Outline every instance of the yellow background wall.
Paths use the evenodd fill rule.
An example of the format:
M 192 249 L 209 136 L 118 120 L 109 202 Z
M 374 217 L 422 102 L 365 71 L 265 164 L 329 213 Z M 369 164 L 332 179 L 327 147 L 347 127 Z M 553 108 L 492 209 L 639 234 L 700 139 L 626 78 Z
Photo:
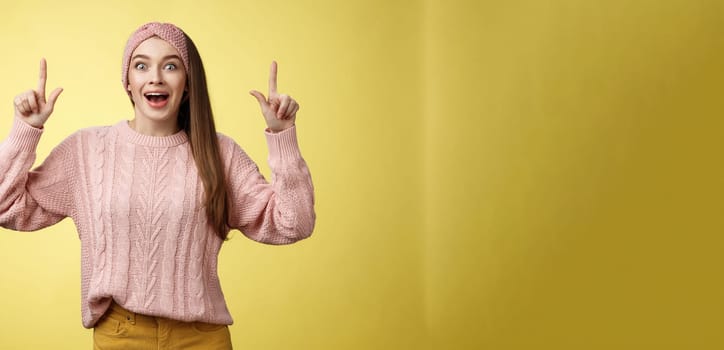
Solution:
M 714 349 L 724 346 L 724 289 L 723 150 L 724 2 L 703 0 L 569 1 L 330 1 L 191 1 L 161 2 L 27 1 L 3 4 L 0 37 L 2 49 L 0 135 L 7 135 L 12 119 L 12 97 L 36 84 L 38 58 L 49 59 L 49 87 L 65 87 L 38 149 L 40 160 L 67 135 L 80 128 L 131 118 L 133 112 L 120 84 L 120 59 L 126 38 L 138 25 L 151 20 L 175 22 L 195 40 L 205 62 L 219 130 L 235 138 L 266 171 L 263 120 L 248 89 L 265 90 L 269 61 L 279 60 L 279 89 L 294 95 L 302 106 L 298 119 L 301 148 L 312 170 L 316 188 L 318 221 L 313 239 L 286 247 L 268 247 L 251 242 L 238 233 L 221 251 L 221 280 L 235 322 L 231 329 L 235 347 L 248 349 Z M 0 310 L 0 349 L 90 348 L 91 333 L 80 326 L 79 243 L 70 219 L 36 234 L 0 230 Z
M 724 121 L 724 2 L 718 1 L 536 1 L 472 2 L 450 6 L 438 1 L 428 1 L 424 17 L 425 105 L 425 213 L 427 233 L 425 256 L 426 317 L 435 349 L 717 349 L 724 346 L 724 218 Z

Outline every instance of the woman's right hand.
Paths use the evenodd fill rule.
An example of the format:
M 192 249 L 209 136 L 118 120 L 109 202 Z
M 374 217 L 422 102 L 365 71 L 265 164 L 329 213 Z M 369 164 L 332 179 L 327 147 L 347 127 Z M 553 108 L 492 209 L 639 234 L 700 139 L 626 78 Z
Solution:
M 15 112 L 15 117 L 36 128 L 42 128 L 45 123 L 53 111 L 55 103 L 58 97 L 63 90 L 62 88 L 57 88 L 50 93 L 46 101 L 45 88 L 47 77 L 47 64 L 44 58 L 40 61 L 40 72 L 37 90 L 29 90 L 16 96 L 14 100 Z

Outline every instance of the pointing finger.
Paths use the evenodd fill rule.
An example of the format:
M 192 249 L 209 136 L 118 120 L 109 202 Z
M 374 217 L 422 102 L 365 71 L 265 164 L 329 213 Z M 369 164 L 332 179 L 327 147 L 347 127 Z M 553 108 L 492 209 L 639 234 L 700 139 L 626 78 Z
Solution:
M 40 62 L 40 71 L 39 76 L 38 87 L 37 91 L 40 97 L 40 99 L 43 103 L 45 100 L 45 88 L 47 77 L 47 63 L 45 59 L 46 58 L 42 58 Z
M 270 68 L 269 85 L 269 95 L 271 96 L 272 94 L 277 92 L 277 62 L 273 60 Z

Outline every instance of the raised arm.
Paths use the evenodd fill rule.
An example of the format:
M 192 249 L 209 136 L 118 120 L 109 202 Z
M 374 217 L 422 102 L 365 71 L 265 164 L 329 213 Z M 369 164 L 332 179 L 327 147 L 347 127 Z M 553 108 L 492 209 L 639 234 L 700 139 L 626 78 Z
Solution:
M 74 169 L 71 160 L 70 142 L 65 142 L 54 149 L 43 164 L 31 172 L 30 170 L 36 158 L 36 148 L 42 133 L 42 127 L 52 112 L 56 101 L 62 89 L 55 89 L 46 101 L 45 86 L 47 75 L 47 64 L 43 58 L 40 65 L 40 73 L 37 90 L 29 90 L 17 96 L 14 101 L 15 109 L 15 119 L 8 138 L 0 144 L 0 218 L 0 226 L 16 230 L 25 231 L 36 230 L 53 224 L 70 215 L 72 208 L 70 201 Z
M 269 164 L 272 171 L 272 180 L 270 184 L 260 173 L 257 166 L 233 140 L 224 137 L 220 140 L 222 148 L 228 156 L 227 183 L 229 187 L 230 215 L 230 223 L 232 227 L 240 230 L 248 237 L 256 241 L 269 244 L 288 244 L 309 237 L 314 229 L 316 217 L 314 206 L 314 191 L 311 176 L 306 163 L 300 154 L 296 138 L 296 127 L 292 127 L 276 134 L 266 133 L 269 150 Z
M 229 180 L 231 209 L 230 218 L 232 226 L 239 229 L 247 236 L 257 241 L 269 244 L 288 244 L 310 236 L 314 228 L 316 217 L 314 209 L 314 193 L 311 175 L 299 149 L 295 124 L 299 104 L 288 95 L 278 93 L 277 88 L 277 62 L 272 62 L 270 70 L 268 100 L 260 91 L 252 90 L 251 94 L 257 98 L 268 127 L 266 137 L 269 150 L 269 164 L 272 171 L 272 179 L 271 184 L 260 174 L 256 165 L 232 140 L 222 139 L 222 146 L 230 151 L 229 170 Z

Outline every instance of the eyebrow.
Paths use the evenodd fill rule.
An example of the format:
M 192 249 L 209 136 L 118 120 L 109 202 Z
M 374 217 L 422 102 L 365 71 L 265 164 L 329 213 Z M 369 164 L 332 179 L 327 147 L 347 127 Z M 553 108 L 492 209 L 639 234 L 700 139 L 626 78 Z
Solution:
M 139 54 L 134 56 L 133 56 L 131 60 L 134 60 L 140 58 L 149 60 L 150 58 L 149 56 L 141 54 Z M 163 57 L 162 60 L 166 60 L 174 58 L 180 60 L 182 59 L 177 55 L 173 54 L 175 55 L 168 55 Z

